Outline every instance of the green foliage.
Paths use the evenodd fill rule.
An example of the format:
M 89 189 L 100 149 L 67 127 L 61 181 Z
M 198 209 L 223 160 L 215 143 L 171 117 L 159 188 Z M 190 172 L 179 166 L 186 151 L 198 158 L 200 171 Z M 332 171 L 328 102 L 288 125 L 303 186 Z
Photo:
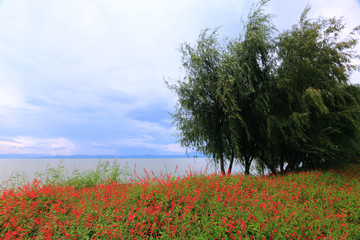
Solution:
M 194 48 L 188 44 L 182 45 L 183 66 L 187 76 L 173 85 L 167 84 L 179 97 L 173 119 L 179 131 L 179 137 L 182 145 L 196 150 L 213 157 L 214 161 L 220 162 L 221 172 L 225 174 L 225 164 L 229 163 L 229 173 L 234 161 L 245 165 L 245 173 L 249 173 L 251 163 L 254 159 L 262 170 L 265 166 L 273 173 L 297 170 L 303 168 L 310 169 L 341 165 L 359 159 L 360 147 L 360 86 L 349 84 L 349 75 L 358 67 L 351 62 L 357 55 L 352 50 L 359 41 L 354 37 L 360 26 L 356 28 L 344 39 L 342 32 L 345 27 L 341 19 L 331 18 L 308 19 L 310 7 L 306 7 L 301 16 L 300 21 L 289 30 L 279 33 L 271 22 L 272 16 L 262 10 L 268 1 L 259 1 L 250 12 L 244 24 L 244 30 L 238 38 L 220 44 L 215 30 L 209 34 L 209 30 L 202 31 Z
M 179 98 L 175 113 L 172 116 L 177 127 L 180 131 L 179 136 L 182 146 L 191 147 L 211 157 L 220 164 L 222 173 L 225 174 L 226 159 L 230 162 L 228 173 L 231 169 L 234 158 L 244 161 L 248 174 L 251 162 L 257 154 L 259 146 L 255 146 L 258 134 L 254 132 L 256 127 L 266 128 L 263 126 L 254 126 L 260 122 L 255 119 L 265 118 L 263 113 L 267 108 L 267 96 L 264 90 L 265 84 L 269 80 L 272 67 L 270 56 L 273 47 L 269 37 L 274 29 L 270 21 L 271 16 L 263 13 L 262 8 L 268 1 L 262 1 L 250 14 L 244 28 L 244 36 L 234 40 L 224 45 L 220 44 L 217 37 L 216 30 L 209 34 L 207 29 L 201 33 L 195 47 L 183 43 L 181 50 L 183 57 L 183 67 L 186 72 L 186 78 L 173 85 L 168 84 L 169 88 L 175 92 Z
M 212 155 L 214 159 L 222 161 L 225 150 L 224 131 L 227 127 L 226 125 L 225 114 L 220 104 L 219 91 L 219 74 L 221 59 L 223 54 L 223 50 L 217 40 L 216 30 L 209 34 L 207 29 L 200 34 L 196 47 L 192 47 L 188 44 L 183 44 L 181 50 L 183 55 L 182 62 L 187 75 L 185 81 L 178 81 L 178 85 L 167 85 L 179 96 L 179 101 L 176 107 L 176 113 L 172 115 L 177 126 L 180 131 L 179 137 L 183 146 L 189 147 L 191 146 L 207 155 Z
M 360 165 L 353 165 L 346 168 L 328 171 L 308 171 L 268 177 L 264 176 L 258 177 L 239 175 L 220 176 L 215 174 L 209 175 L 188 174 L 182 178 L 161 177 L 156 179 L 146 178 L 141 183 L 123 184 L 112 182 L 81 188 L 71 185 L 40 185 L 36 180 L 31 184 L 21 187 L 18 191 L 8 190 L 0 194 L 0 239 L 7 239 L 213 239 L 358 239 L 360 228 L 360 212 L 358 207 L 360 188 Z M 95 170 L 91 174 L 96 175 Z
M 259 157 L 262 147 L 266 143 L 261 135 L 266 129 L 266 114 L 268 110 L 268 94 L 266 90 L 268 84 L 272 78 L 271 74 L 274 69 L 274 63 L 271 58 L 274 50 L 274 43 L 270 35 L 276 30 L 271 21 L 271 15 L 264 14 L 263 7 L 269 1 L 261 1 L 250 13 L 247 20 L 244 24 L 244 34 L 228 43 L 227 51 L 222 65 L 221 79 L 221 83 L 227 86 L 223 88 L 222 108 L 225 109 L 227 119 L 229 123 L 229 131 L 231 142 L 231 148 L 235 150 L 235 155 L 245 167 L 245 173 L 248 174 L 252 160 Z
M 341 32 L 345 27 L 341 19 L 322 19 L 310 20 L 306 17 L 311 7 L 306 7 L 297 25 L 277 36 L 277 61 L 279 62 L 274 83 L 269 90 L 273 93 L 270 98 L 270 110 L 269 115 L 276 121 L 270 124 L 271 132 L 269 138 L 274 140 L 270 142 L 275 156 L 282 158 L 271 160 L 276 164 L 282 161 L 286 163 L 288 172 L 297 168 L 314 168 L 341 164 L 358 156 L 360 151 L 359 117 L 360 117 L 359 87 L 347 84 L 351 71 L 356 69 L 356 66 L 352 65 L 351 60 L 357 56 L 350 50 L 357 44 L 357 40 L 350 37 L 340 40 Z
M 75 169 L 71 174 L 67 174 L 67 170 L 65 166 L 61 163 L 56 167 L 49 167 L 43 172 L 36 172 L 35 177 L 38 181 L 39 179 L 41 185 L 66 186 L 71 186 L 77 188 L 93 187 L 99 184 L 113 182 L 122 182 L 127 180 L 130 175 L 129 170 L 127 166 L 121 166 L 121 164 L 115 160 L 111 163 L 108 161 L 100 161 L 95 169 L 86 170 L 82 171 Z M 10 179 L 0 186 L 0 190 L 13 189 L 25 185 L 29 181 L 23 172 L 22 174 L 15 172 Z

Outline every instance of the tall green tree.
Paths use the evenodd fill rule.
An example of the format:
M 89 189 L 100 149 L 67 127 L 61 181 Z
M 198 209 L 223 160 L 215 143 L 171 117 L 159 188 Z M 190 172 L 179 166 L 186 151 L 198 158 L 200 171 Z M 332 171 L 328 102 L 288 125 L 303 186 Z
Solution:
M 251 10 L 244 24 L 244 30 L 238 39 L 229 42 L 222 65 L 221 80 L 223 93 L 222 106 L 226 113 L 228 119 L 233 146 L 236 151 L 236 157 L 245 168 L 245 174 L 249 174 L 252 161 L 256 158 L 259 158 L 266 141 L 262 135 L 266 130 L 266 119 L 269 108 L 267 86 L 271 80 L 274 69 L 273 55 L 275 46 L 274 44 L 273 35 L 276 30 L 271 21 L 272 16 L 264 13 L 263 8 L 268 1 L 261 1 Z
M 188 44 L 183 44 L 181 48 L 182 55 L 182 65 L 186 75 L 184 79 L 172 85 L 167 85 L 178 95 L 178 102 L 176 106 L 176 111 L 172 116 L 179 131 L 179 137 L 182 145 L 189 148 L 193 148 L 198 151 L 212 157 L 220 166 L 222 174 L 225 174 L 225 153 L 227 152 L 226 131 L 228 127 L 225 115 L 221 106 L 218 92 L 219 86 L 219 73 L 223 56 L 223 50 L 218 41 L 217 37 L 216 30 L 209 34 L 207 29 L 200 34 L 195 48 Z
M 244 27 L 244 33 L 237 39 L 223 45 L 218 42 L 216 30 L 209 35 L 207 30 L 201 33 L 195 47 L 185 44 L 181 48 L 183 56 L 183 67 L 187 73 L 185 79 L 168 87 L 174 90 L 179 98 L 175 114 L 172 115 L 175 123 L 180 131 L 179 137 L 183 146 L 192 147 L 213 158 L 220 166 L 222 174 L 226 173 L 224 166 L 228 165 L 227 173 L 231 173 L 232 168 L 235 158 L 245 166 L 245 174 L 249 174 L 251 163 L 258 153 L 261 146 L 258 142 L 264 140 L 258 133 L 266 130 L 265 118 L 268 104 L 268 98 L 264 87 L 271 76 L 272 65 L 271 54 L 274 47 L 270 37 L 274 28 L 270 22 L 271 16 L 263 13 L 263 6 L 269 1 L 261 1 L 249 14 Z
M 275 36 L 276 30 L 271 21 L 271 15 L 265 14 L 263 9 L 268 1 L 264 0 L 258 3 L 249 14 L 244 26 L 244 30 L 240 37 L 231 41 L 220 43 L 217 36 L 216 30 L 210 33 L 208 29 L 201 33 L 195 46 L 183 44 L 181 50 L 183 56 L 182 65 L 186 74 L 183 79 L 172 85 L 167 85 L 179 96 L 175 112 L 172 117 L 179 131 L 179 137 L 182 145 L 211 156 L 215 162 L 220 164 L 221 174 L 226 174 L 225 168 L 228 164 L 229 174 L 235 161 L 245 165 L 245 173 L 249 174 L 251 164 L 255 159 L 261 167 L 265 166 L 273 173 L 291 171 L 303 168 L 309 169 L 346 163 L 350 159 L 358 158 L 360 151 L 360 87 L 349 83 L 349 75 L 358 67 L 352 64 L 352 60 L 358 56 L 352 51 L 359 41 L 354 36 L 360 27 L 354 29 L 347 38 L 342 38 L 345 26 L 341 19 L 330 19 L 320 18 L 312 20 L 307 17 L 310 8 L 306 7 L 298 23 L 290 29 Z
M 341 19 L 326 19 L 320 18 L 313 20 L 307 18 L 310 7 L 306 7 L 300 18 L 300 22 L 292 27 L 292 29 L 279 34 L 277 45 L 278 66 L 273 87 L 269 90 L 271 97 L 271 111 L 269 115 L 269 141 L 273 154 L 272 163 L 281 170 L 291 171 L 301 167 L 311 168 L 340 163 L 359 155 L 360 151 L 360 122 L 359 87 L 348 84 L 351 71 L 356 69 L 351 60 L 357 56 L 352 50 L 358 41 L 352 37 L 358 29 L 354 29 L 350 36 L 343 39 L 342 31 L 345 27 Z

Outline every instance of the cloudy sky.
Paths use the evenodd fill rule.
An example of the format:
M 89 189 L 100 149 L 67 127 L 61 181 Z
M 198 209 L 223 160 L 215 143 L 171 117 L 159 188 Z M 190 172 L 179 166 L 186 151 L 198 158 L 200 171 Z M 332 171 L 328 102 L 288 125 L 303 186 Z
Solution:
M 180 68 L 181 55 L 178 50 L 181 43 L 186 42 L 194 43 L 202 29 L 220 26 L 220 35 L 228 38 L 236 37 L 242 29 L 241 20 L 246 14 L 253 1 L 235 0 L 133 0 L 0 0 L 0 154 L 11 153 L 61 154 L 116 154 L 120 155 L 135 154 L 182 154 L 185 150 L 180 147 L 174 135 L 175 131 L 168 113 L 173 111 L 176 98 L 164 85 L 164 79 L 180 79 L 183 73 Z M 311 17 L 326 16 L 324 17 L 343 16 L 349 27 L 354 27 L 360 23 L 360 0 L 296 0 L 290 1 L 272 0 L 266 10 L 276 15 L 274 22 L 280 30 L 286 29 L 297 22 L 302 11 L 308 2 L 312 5 Z M 351 78 L 352 83 L 360 83 L 360 74 L 354 74 Z

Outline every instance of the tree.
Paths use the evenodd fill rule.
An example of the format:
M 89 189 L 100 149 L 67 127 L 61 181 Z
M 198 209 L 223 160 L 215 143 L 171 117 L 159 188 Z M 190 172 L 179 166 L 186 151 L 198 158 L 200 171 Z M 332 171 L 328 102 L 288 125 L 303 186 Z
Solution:
M 269 55 L 274 47 L 269 34 L 274 30 L 270 20 L 271 16 L 264 14 L 262 8 L 268 1 L 261 1 L 250 13 L 244 28 L 244 36 L 229 42 L 224 49 L 218 42 L 216 30 L 208 35 L 206 30 L 200 34 L 196 47 L 192 47 L 188 44 L 182 45 L 183 66 L 187 74 L 184 81 L 178 81 L 177 85 L 168 85 L 170 89 L 174 90 L 179 98 L 176 108 L 176 113 L 172 115 L 175 122 L 180 132 L 181 145 L 188 147 L 193 147 L 207 155 L 212 156 L 215 162 L 219 162 L 222 174 L 225 174 L 225 167 L 227 160 L 229 163 L 228 173 L 230 173 L 235 159 L 239 159 L 245 166 L 245 173 L 249 174 L 251 162 L 259 151 L 260 145 L 255 141 L 263 140 L 258 133 L 260 129 L 265 130 L 266 125 L 259 126 L 260 121 L 255 119 L 264 118 L 264 114 L 267 110 L 267 99 L 264 87 L 269 78 L 272 67 L 272 63 Z
M 221 172 L 225 175 L 225 154 L 227 152 L 226 134 L 227 124 L 224 112 L 221 106 L 218 92 L 219 82 L 219 72 L 223 55 L 223 51 L 217 39 L 216 30 L 209 34 L 207 29 L 200 34 L 196 47 L 189 46 L 191 44 L 182 44 L 181 51 L 183 55 L 182 60 L 183 67 L 186 72 L 186 76 L 184 80 L 172 85 L 168 84 L 168 87 L 176 93 L 179 99 L 176 107 L 176 111 L 172 116 L 177 127 L 180 131 L 179 136 L 181 140 L 181 144 L 186 147 L 193 147 L 198 151 L 212 157 L 216 162 L 220 162 Z
M 359 126 L 360 120 L 359 87 L 348 84 L 350 72 L 357 68 L 350 62 L 356 55 L 350 50 L 357 44 L 357 40 L 351 37 L 359 29 L 354 29 L 348 38 L 341 40 L 341 32 L 345 27 L 341 19 L 322 19 L 310 20 L 306 17 L 311 7 L 306 7 L 297 25 L 279 35 L 277 43 L 277 55 L 278 67 L 271 92 L 269 122 L 270 136 L 269 141 L 274 157 L 271 162 L 282 171 L 290 171 L 300 168 L 311 168 L 334 164 L 337 165 L 346 160 L 358 156 L 360 151 L 360 130 Z
M 236 157 L 245 166 L 245 174 L 249 174 L 252 161 L 256 158 L 259 158 L 266 143 L 262 135 L 266 130 L 266 119 L 268 111 L 268 98 L 267 85 L 271 80 L 274 67 L 273 55 L 275 46 L 272 36 L 276 29 L 271 22 L 271 15 L 264 13 L 263 8 L 268 1 L 261 1 L 250 12 L 244 26 L 244 34 L 229 43 L 222 65 L 221 77 L 222 89 L 222 107 L 226 113 L 228 119 L 233 146 L 236 151 Z
M 249 174 L 250 165 L 254 159 L 262 166 L 266 166 L 272 173 L 291 171 L 303 168 L 309 169 L 342 164 L 359 156 L 360 148 L 360 87 L 349 84 L 350 73 L 358 67 L 351 63 L 356 56 L 352 50 L 359 41 L 353 37 L 360 27 L 353 30 L 348 38 L 340 39 L 345 26 L 339 18 L 308 20 L 307 15 L 310 9 L 306 6 L 299 23 L 275 37 L 276 28 L 272 24 L 270 15 L 264 13 L 263 8 L 268 1 L 263 0 L 251 11 L 244 25 L 244 33 L 238 38 L 221 44 L 218 40 L 216 30 L 209 34 L 207 29 L 201 33 L 195 47 L 183 43 L 181 51 L 183 55 L 182 64 L 186 74 L 185 78 L 173 85 L 167 84 L 178 96 L 176 111 L 172 116 L 179 131 L 179 138 L 183 146 L 190 147 L 212 157 L 215 162 L 220 163 L 221 173 L 225 174 L 225 166 L 229 163 L 228 173 L 230 173 L 234 162 L 241 162 L 245 167 L 245 174 Z

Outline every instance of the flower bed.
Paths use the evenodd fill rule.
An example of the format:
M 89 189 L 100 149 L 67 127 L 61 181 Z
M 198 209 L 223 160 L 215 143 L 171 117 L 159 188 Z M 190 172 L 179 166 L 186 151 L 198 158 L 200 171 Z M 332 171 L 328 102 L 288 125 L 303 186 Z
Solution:
M 183 178 L 167 177 L 138 179 L 131 184 L 122 184 L 115 182 L 109 182 L 91 187 L 78 188 L 70 186 L 42 185 L 37 179 L 22 188 L 4 191 L 0 198 L 0 239 L 181 239 L 360 239 L 360 175 L 359 167 L 355 166 L 346 170 L 325 172 L 315 171 L 295 173 L 284 176 L 258 177 L 238 175 L 226 176 L 189 174 Z

